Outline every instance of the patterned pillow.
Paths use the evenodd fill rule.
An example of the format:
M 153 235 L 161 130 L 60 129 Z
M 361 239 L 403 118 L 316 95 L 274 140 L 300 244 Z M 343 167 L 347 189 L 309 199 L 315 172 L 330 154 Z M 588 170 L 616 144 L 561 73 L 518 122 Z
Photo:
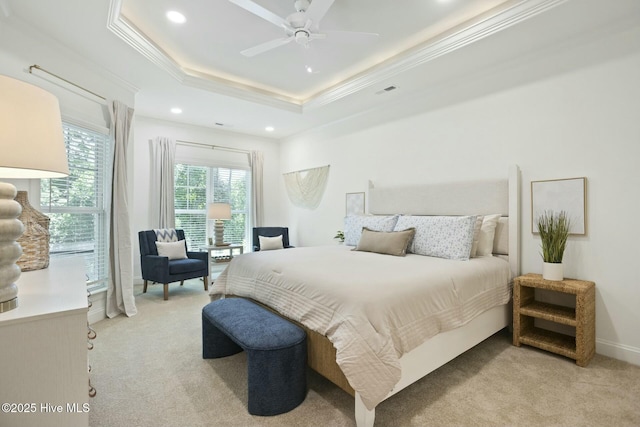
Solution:
M 409 251 L 416 254 L 458 260 L 469 260 L 477 216 L 401 216 L 398 220 L 394 230 L 398 231 L 414 227 L 416 231 L 413 242 L 409 247 Z
M 366 227 L 374 231 L 379 231 L 390 232 L 394 230 L 398 217 L 397 215 L 389 216 L 367 215 L 356 215 L 344 217 L 344 231 L 345 239 L 344 244 L 348 246 L 356 246 L 360 239 L 363 227 Z

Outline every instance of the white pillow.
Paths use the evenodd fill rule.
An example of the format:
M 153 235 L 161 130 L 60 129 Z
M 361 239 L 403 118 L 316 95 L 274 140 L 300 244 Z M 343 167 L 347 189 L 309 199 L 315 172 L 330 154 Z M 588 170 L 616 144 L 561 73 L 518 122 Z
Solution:
M 354 215 L 345 217 L 344 222 L 344 233 L 345 239 L 344 244 L 348 246 L 356 246 L 360 239 L 364 227 L 374 231 L 389 232 L 394 231 L 394 227 L 398 219 L 398 215 L 389 216 L 381 215 Z
M 495 234 L 496 226 L 501 216 L 500 214 L 490 215 L 484 216 L 482 224 L 479 235 L 477 249 L 475 256 L 479 257 L 482 256 L 488 256 L 492 255 L 494 239 Z
M 277 236 L 273 237 L 262 236 L 258 236 L 259 238 L 260 250 L 262 251 L 269 250 L 284 249 L 283 242 L 283 238 L 282 234 Z
M 409 251 L 416 254 L 458 260 L 469 260 L 477 216 L 400 216 L 394 230 L 399 231 L 413 227 L 417 230 L 413 240 L 409 247 Z
M 156 242 L 157 251 L 159 256 L 164 256 L 169 258 L 169 260 L 181 259 L 185 259 L 187 258 L 185 242 L 184 240 L 180 240 L 175 242 Z

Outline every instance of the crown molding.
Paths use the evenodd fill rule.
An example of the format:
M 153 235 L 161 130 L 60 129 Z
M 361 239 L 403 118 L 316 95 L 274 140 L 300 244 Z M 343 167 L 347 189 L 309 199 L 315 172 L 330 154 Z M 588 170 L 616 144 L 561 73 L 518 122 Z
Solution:
M 324 106 L 382 82 L 422 64 L 428 62 L 480 40 L 564 3 L 569 0 L 512 0 L 497 11 L 492 11 L 462 28 L 455 29 L 433 40 L 401 54 L 361 74 L 306 99 L 298 99 L 279 93 L 265 90 L 205 73 L 185 68 L 181 66 L 121 15 L 122 0 L 110 0 L 107 28 L 150 61 L 168 73 L 179 82 L 189 86 L 244 100 L 298 113 Z M 0 0 L 1 7 L 4 0 Z
M 377 67 L 310 98 L 303 103 L 303 109 L 308 110 L 326 105 L 369 87 L 380 83 L 420 65 L 452 52 L 528 19 L 567 1 L 568 0 L 526 0 L 515 2 L 502 10 L 463 28 L 442 35 L 438 38 L 411 50 L 400 54 Z
M 109 7 L 107 28 L 150 61 L 167 72 L 178 81 L 182 82 L 184 78 L 184 73 L 179 65 L 162 50 L 148 39 L 145 35 L 136 28 L 121 15 L 122 0 L 111 0 Z

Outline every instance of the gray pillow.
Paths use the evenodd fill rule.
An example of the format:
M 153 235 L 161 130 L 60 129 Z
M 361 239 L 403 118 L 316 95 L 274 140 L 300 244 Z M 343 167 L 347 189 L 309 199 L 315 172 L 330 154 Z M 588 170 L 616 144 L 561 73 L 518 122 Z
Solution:
M 397 256 L 405 256 L 408 248 L 415 234 L 415 228 L 411 228 L 400 231 L 392 232 L 375 231 L 363 226 L 361 237 L 357 245 L 353 250 L 386 254 Z

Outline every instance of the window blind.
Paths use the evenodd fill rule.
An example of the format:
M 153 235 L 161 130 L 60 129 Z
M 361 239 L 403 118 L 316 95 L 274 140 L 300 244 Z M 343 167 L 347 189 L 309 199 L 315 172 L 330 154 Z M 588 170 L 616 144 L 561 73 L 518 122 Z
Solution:
M 225 221 L 224 241 L 229 243 L 249 246 L 250 228 L 250 170 L 216 167 L 211 167 L 182 164 L 175 164 L 175 204 L 176 228 L 184 229 L 188 247 L 192 250 L 200 250 L 207 244 L 208 238 L 214 236 L 214 221 L 207 221 L 206 212 L 208 203 L 230 203 L 232 212 L 232 219 Z
M 93 288 L 105 285 L 108 277 L 108 237 L 106 204 L 110 147 L 108 135 L 96 132 L 63 122 L 63 130 L 70 174 L 64 178 L 41 179 L 40 209 L 50 217 L 50 257 L 78 255 L 84 257 L 88 285 Z

